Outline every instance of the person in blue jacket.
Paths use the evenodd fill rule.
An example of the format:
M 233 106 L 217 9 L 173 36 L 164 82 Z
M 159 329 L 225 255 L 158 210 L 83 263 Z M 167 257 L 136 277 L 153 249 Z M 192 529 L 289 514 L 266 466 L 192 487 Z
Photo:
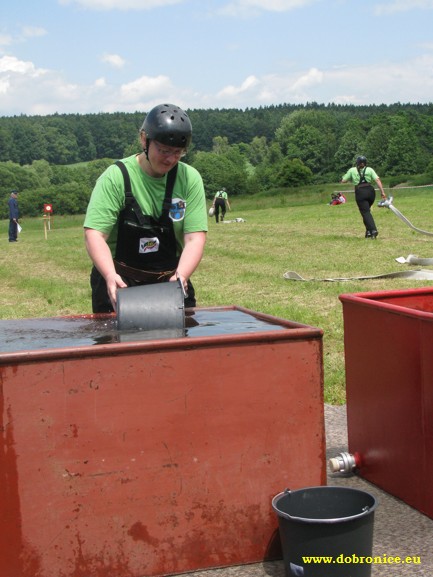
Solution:
M 18 226 L 19 212 L 18 207 L 18 203 L 17 199 L 18 191 L 16 190 L 12 190 L 8 201 L 9 211 L 9 242 L 17 242 Z

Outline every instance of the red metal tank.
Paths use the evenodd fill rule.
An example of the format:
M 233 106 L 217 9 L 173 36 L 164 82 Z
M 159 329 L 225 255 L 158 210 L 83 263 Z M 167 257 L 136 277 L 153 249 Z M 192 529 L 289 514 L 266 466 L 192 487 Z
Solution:
M 262 320 L 270 326 L 261 332 L 141 341 L 17 351 L 0 354 L 2 437 L 0 476 L 2 495 L 0 511 L 0 577 L 134 577 L 173 574 L 200 569 L 256 562 L 270 556 L 278 524 L 271 505 L 272 497 L 286 487 L 293 489 L 326 483 L 323 401 L 322 330 L 234 307 L 215 307 L 208 314 L 234 310 Z M 68 317 L 79 324 L 99 316 Z M 25 325 L 25 321 L 16 320 L 16 329 Z
M 343 305 L 349 451 L 359 453 L 361 462 L 358 474 L 427 515 L 433 518 L 433 356 L 432 352 L 433 334 L 433 287 L 414 289 L 340 295 L 340 299 Z

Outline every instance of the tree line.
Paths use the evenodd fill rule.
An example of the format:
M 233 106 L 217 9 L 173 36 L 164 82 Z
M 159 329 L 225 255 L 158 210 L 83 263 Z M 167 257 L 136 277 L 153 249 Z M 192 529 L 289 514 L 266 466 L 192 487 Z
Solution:
M 246 109 L 208 109 L 188 111 L 193 127 L 193 143 L 185 159 L 201 172 L 209 198 L 220 187 L 225 186 L 230 194 L 247 194 L 285 189 L 310 183 L 337 182 L 359 154 L 363 154 L 382 178 L 388 177 L 390 187 L 394 179 L 402 175 L 425 174 L 427 179 L 433 177 L 433 104 L 404 104 L 359 106 L 310 103 L 306 105 L 284 105 Z M 32 216 L 39 214 L 44 202 L 53 203 L 57 214 L 79 214 L 84 212 L 96 178 L 113 160 L 139 151 L 138 133 L 146 114 L 138 111 L 134 113 L 60 114 L 41 116 L 26 116 L 0 117 L 0 197 L 7 197 L 13 188 L 20 190 L 20 207 L 23 213 Z M 7 217 L 7 205 L 0 217 Z

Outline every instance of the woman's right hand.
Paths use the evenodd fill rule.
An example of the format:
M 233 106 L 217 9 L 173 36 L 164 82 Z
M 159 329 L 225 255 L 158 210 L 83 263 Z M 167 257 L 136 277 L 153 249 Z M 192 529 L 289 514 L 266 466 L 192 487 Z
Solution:
M 127 288 L 128 285 L 124 282 L 120 275 L 116 273 L 107 275 L 106 279 L 107 291 L 114 310 L 116 310 L 117 296 L 117 289 Z

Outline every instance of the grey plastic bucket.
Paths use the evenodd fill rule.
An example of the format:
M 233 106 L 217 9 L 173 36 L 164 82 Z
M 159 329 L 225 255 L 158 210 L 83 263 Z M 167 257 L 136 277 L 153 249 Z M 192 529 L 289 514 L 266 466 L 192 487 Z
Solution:
M 117 327 L 119 331 L 154 331 L 157 339 L 159 333 L 164 337 L 171 336 L 183 336 L 185 329 L 184 294 L 180 281 L 175 282 L 166 282 L 148 285 L 137 286 L 119 289 L 117 293 Z
M 277 515 L 286 576 L 291 577 L 367 577 L 371 576 L 374 521 L 374 512 L 377 506 L 377 502 L 374 496 L 361 490 L 344 487 L 321 486 L 300 489 L 295 491 L 286 490 L 273 498 L 272 505 Z

